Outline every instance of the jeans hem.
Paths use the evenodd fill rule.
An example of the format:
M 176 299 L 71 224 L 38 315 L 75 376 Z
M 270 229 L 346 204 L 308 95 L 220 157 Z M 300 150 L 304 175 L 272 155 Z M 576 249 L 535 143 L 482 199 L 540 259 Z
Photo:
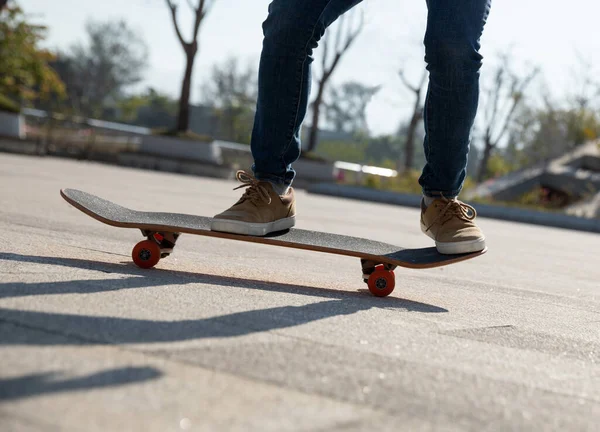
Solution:
M 254 173 L 255 178 L 260 181 L 264 181 L 277 185 L 290 186 L 292 182 L 286 182 L 284 177 L 279 176 L 271 174 L 263 173 Z
M 434 191 L 423 189 L 423 195 L 430 198 L 439 198 L 441 197 L 449 199 L 453 199 L 459 196 L 460 190 L 444 191 Z

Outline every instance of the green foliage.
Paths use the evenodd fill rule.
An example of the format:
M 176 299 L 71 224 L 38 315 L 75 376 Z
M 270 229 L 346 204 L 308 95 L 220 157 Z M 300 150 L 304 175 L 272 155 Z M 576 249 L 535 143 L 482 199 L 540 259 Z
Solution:
M 1 94 L 0 95 L 0 111 L 4 111 L 8 112 L 17 113 L 20 111 L 18 104 L 13 101 L 5 96 Z
M 330 88 L 329 97 L 330 103 L 325 103 L 325 116 L 328 122 L 332 123 L 334 130 L 339 132 L 358 133 L 368 133 L 368 127 L 366 113 L 366 108 L 375 94 L 380 90 L 381 86 L 367 86 L 359 82 L 353 81 L 343 83 L 339 86 Z
M 153 128 L 171 128 L 174 123 L 177 110 L 177 101 L 164 94 L 158 92 L 152 88 L 148 88 L 145 93 L 131 95 L 117 101 L 117 106 L 120 112 L 117 120 Z
M 595 111 L 581 108 L 577 110 L 571 110 L 567 116 L 566 122 L 567 124 L 567 133 L 574 145 L 580 145 L 588 141 L 596 139 L 600 137 L 600 115 Z
M 214 107 L 213 112 L 219 124 L 219 138 L 246 144 L 250 142 L 258 91 L 257 72 L 252 65 L 242 66 L 237 58 L 231 57 L 222 63 L 213 65 L 211 76 L 202 87 L 202 98 L 205 105 Z
M 131 123 L 135 122 L 138 116 L 138 112 L 142 107 L 151 105 L 149 98 L 145 95 L 131 95 L 117 102 L 117 106 L 119 107 L 120 111 L 120 116 L 122 120 L 126 122 Z
M 64 95 L 64 85 L 54 70 L 49 66 L 49 62 L 53 60 L 54 56 L 50 51 L 38 47 L 46 35 L 46 26 L 32 24 L 28 22 L 22 9 L 14 2 L 10 2 L 0 13 L 0 94 L 11 99 L 26 103 L 39 98 L 47 98 L 53 94 L 60 96 Z M 7 106 L 11 109 L 12 104 L 5 101 L 2 106 Z
M 422 189 L 418 182 L 421 173 L 415 170 L 411 170 L 400 174 L 398 176 L 389 178 L 387 177 L 371 175 L 367 175 L 364 179 L 363 184 L 366 187 L 374 189 L 390 191 L 402 193 L 415 194 L 422 194 Z
M 418 194 L 422 194 L 422 189 L 418 182 L 421 173 L 416 170 L 411 170 L 400 174 L 395 178 L 393 178 L 391 182 L 390 189 L 395 191 L 407 193 Z
M 495 153 L 489 158 L 487 168 L 487 178 L 495 178 L 503 176 L 509 173 L 515 169 L 501 154 Z
M 123 98 L 126 88 L 141 81 L 143 72 L 147 66 L 147 46 L 140 36 L 123 21 L 96 22 L 92 20 L 86 23 L 86 39 L 72 46 L 69 51 L 60 53 L 53 64 L 60 76 L 67 84 L 68 106 L 76 114 L 88 117 L 116 120 L 114 112 L 117 107 L 117 101 Z M 127 106 L 129 116 L 132 114 L 133 107 Z
M 405 138 L 404 136 L 386 135 L 370 138 L 368 137 L 363 138 L 363 140 L 367 145 L 365 151 L 365 163 L 368 164 L 380 166 L 384 161 L 389 160 L 393 161 L 391 168 L 396 168 L 399 161 L 403 159 Z
M 506 154 L 514 169 L 522 168 L 539 162 L 548 160 L 559 156 L 586 142 L 600 137 L 600 114 L 595 110 L 580 107 L 556 109 L 550 106 L 542 109 L 527 109 L 522 112 L 511 133 L 511 137 Z
M 569 194 L 551 190 L 542 186 L 538 186 L 523 194 L 516 199 L 510 202 L 501 202 L 501 204 L 534 210 L 543 211 L 557 211 L 569 203 L 572 198 Z
M 477 183 L 475 181 L 471 176 L 467 176 L 464 181 L 462 191 L 463 193 L 468 191 L 476 187 L 477 185 Z
M 367 157 L 366 152 L 369 143 L 362 142 L 328 141 L 324 141 L 319 143 L 314 153 L 328 160 L 335 161 L 339 160 L 354 163 L 364 163 Z
M 365 134 L 356 134 L 347 140 L 339 140 L 321 141 L 314 153 L 330 161 L 341 161 L 388 168 L 395 169 L 402 158 L 404 149 L 404 136 L 385 135 L 376 137 L 372 137 Z M 424 157 L 422 151 L 418 151 L 416 156 L 420 167 L 424 161 Z

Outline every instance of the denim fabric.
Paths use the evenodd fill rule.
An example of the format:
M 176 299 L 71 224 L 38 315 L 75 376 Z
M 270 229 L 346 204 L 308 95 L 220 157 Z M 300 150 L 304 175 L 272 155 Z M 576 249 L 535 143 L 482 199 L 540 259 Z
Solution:
M 426 33 L 424 40 L 429 81 L 424 112 L 425 135 L 424 146 L 427 161 L 419 180 L 425 195 L 453 197 L 459 194 L 465 177 L 471 132 L 478 104 L 479 92 L 479 72 L 483 56 L 479 54 L 481 34 L 491 6 L 491 0 L 427 0 L 428 12 Z M 301 150 L 300 129 L 307 110 L 311 84 L 311 67 L 314 51 L 329 25 L 362 0 L 273 0 L 269 7 L 269 14 L 263 25 L 264 37 L 259 69 L 259 93 L 251 143 L 254 161 L 253 170 L 256 178 L 278 184 L 290 185 L 296 175 L 291 165 L 298 159 Z

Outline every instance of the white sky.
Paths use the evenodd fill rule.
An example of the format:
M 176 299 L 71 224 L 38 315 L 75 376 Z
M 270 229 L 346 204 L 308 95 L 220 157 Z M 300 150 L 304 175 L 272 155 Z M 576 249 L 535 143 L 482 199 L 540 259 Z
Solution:
M 511 48 L 519 65 L 534 64 L 540 66 L 551 91 L 559 96 L 578 84 L 573 73 L 579 66 L 575 51 L 580 52 L 592 67 L 596 76 L 600 76 L 600 3 L 593 0 L 550 1 L 546 0 L 494 0 L 482 40 L 483 59 L 482 81 L 496 53 Z M 397 70 L 402 67 L 413 80 L 417 80 L 424 66 L 422 43 L 427 11 L 425 0 L 364 0 L 359 7 L 365 11 L 367 24 L 363 33 L 343 60 L 333 80 L 337 83 L 352 79 L 371 85 L 385 85 L 368 108 L 369 125 L 374 133 L 392 133 L 407 115 L 411 102 L 397 75 Z M 87 19 L 103 20 L 124 19 L 143 36 L 150 49 L 148 68 L 143 86 L 151 86 L 177 97 L 184 66 L 184 58 L 172 26 L 168 10 L 163 0 L 18 0 L 23 9 L 37 21 L 50 26 L 47 46 L 65 48 L 84 37 L 84 26 Z M 270 0 L 216 0 L 216 5 L 207 18 L 201 31 L 199 56 L 195 64 L 192 101 L 198 101 L 200 84 L 208 74 L 212 65 L 234 54 L 257 65 L 262 41 L 262 26 Z M 180 23 L 185 34 L 191 31 L 191 14 L 185 1 L 181 0 Z

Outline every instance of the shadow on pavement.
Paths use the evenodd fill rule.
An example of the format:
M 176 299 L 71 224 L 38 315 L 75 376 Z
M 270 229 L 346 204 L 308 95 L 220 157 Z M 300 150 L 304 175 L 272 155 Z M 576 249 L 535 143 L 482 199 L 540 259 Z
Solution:
M 62 379 L 60 372 L 34 374 L 11 378 L 0 379 L 0 401 L 12 400 L 52 393 L 94 389 L 119 386 L 157 379 L 163 375 L 160 370 L 150 367 L 124 367 L 104 371 L 81 377 Z
M 439 313 L 448 311 L 439 307 L 394 297 L 378 298 L 359 292 L 347 292 L 299 285 L 278 283 L 160 269 L 142 270 L 131 264 L 119 264 L 76 259 L 0 253 L 0 259 L 80 268 L 109 273 L 132 275 L 123 278 L 68 281 L 44 283 L 10 283 L 0 284 L 0 298 L 71 293 L 84 294 L 164 285 L 205 284 L 315 296 L 327 299 L 300 306 L 288 306 L 250 310 L 206 318 L 174 321 L 162 321 L 102 316 L 93 316 L 39 312 L 0 308 L 0 322 L 37 329 L 26 337 L 16 332 L 6 332 L 0 341 L 0 345 L 53 345 L 58 343 L 45 335 L 47 331 L 68 335 L 69 339 L 78 344 L 118 344 L 168 342 L 217 337 L 232 337 L 295 326 L 335 316 L 348 315 L 373 308 L 398 309 L 423 313 Z

